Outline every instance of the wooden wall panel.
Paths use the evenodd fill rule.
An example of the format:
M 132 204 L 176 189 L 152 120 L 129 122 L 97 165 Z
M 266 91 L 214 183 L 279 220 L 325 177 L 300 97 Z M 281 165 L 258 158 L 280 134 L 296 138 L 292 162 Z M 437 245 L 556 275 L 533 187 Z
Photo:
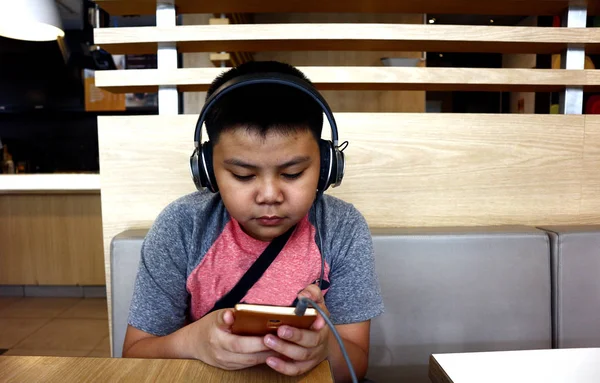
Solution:
M 583 146 L 583 160 L 582 191 L 579 223 L 600 223 L 600 116 L 594 115 L 585 115 L 585 126 Z
M 597 185 L 594 166 L 600 159 L 598 147 L 600 119 L 581 116 L 547 115 L 401 114 L 378 113 L 374 114 L 340 113 L 336 116 L 340 129 L 340 139 L 351 141 L 347 151 L 348 167 L 343 186 L 329 192 L 353 203 L 361 210 L 372 227 L 514 224 L 566 224 L 579 222 L 581 214 L 600 214 L 600 204 L 595 202 L 594 189 Z M 160 210 L 177 197 L 195 190 L 189 175 L 189 157 L 192 151 L 195 115 L 175 116 L 99 117 L 102 195 L 105 243 L 123 229 L 148 227 Z M 587 203 L 582 202 L 583 192 L 589 191 Z M 323 137 L 330 137 L 326 129 Z
M 8 194 L 0 195 L 0 284 L 61 285 L 104 285 L 104 262 L 102 242 L 102 224 L 99 192 L 89 194 Z

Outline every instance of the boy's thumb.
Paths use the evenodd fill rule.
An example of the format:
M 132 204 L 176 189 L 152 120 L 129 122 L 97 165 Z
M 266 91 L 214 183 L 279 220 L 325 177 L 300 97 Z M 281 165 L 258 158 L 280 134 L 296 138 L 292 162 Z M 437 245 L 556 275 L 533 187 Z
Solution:
M 224 309 L 218 313 L 217 318 L 217 326 L 221 329 L 225 331 L 229 331 L 231 328 L 234 322 L 234 316 L 232 311 L 228 309 Z

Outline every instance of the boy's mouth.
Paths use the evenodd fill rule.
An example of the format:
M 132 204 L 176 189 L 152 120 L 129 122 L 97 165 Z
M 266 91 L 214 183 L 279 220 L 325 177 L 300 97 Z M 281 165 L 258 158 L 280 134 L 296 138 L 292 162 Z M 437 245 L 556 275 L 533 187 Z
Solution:
M 261 216 L 256 219 L 261 225 L 268 226 L 275 226 L 280 224 L 284 219 L 283 217 L 275 216 Z

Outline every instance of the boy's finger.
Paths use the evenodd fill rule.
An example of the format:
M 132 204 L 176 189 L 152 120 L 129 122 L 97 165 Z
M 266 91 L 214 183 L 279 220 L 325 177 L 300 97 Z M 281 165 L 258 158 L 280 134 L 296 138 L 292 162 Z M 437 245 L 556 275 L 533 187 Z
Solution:
M 322 343 L 326 340 L 327 332 L 316 331 L 312 331 L 294 328 L 289 326 L 281 326 L 276 333 L 278 337 L 285 340 L 296 344 L 306 348 L 312 348 L 316 347 Z
M 321 349 L 305 347 L 298 344 L 293 343 L 280 339 L 276 336 L 270 334 L 270 335 L 265 336 L 264 343 L 271 349 L 277 352 L 282 355 L 286 356 L 291 359 L 297 361 L 307 361 L 313 359 L 313 358 L 317 352 L 321 352 Z
M 320 305 L 324 303 L 324 299 L 321 291 L 317 285 L 313 284 L 311 284 L 304 289 L 300 292 L 298 297 L 300 298 L 302 297 L 306 297 L 312 300 L 316 303 Z
M 263 337 L 257 336 L 242 336 L 231 334 L 226 334 L 223 339 L 222 346 L 225 350 L 235 354 L 249 354 L 262 352 L 267 351 L 271 351 L 271 349 L 264 344 Z
M 270 357 L 265 361 L 271 368 L 285 375 L 292 376 L 297 376 L 302 374 L 314 367 L 316 361 L 285 361 L 280 358 L 276 357 Z
M 234 316 L 232 311 L 228 309 L 224 309 L 217 313 L 217 327 L 224 331 L 226 331 L 230 332 L 232 326 L 234 322 Z
M 298 299 L 304 297 L 308 298 L 312 300 L 324 311 L 327 316 L 329 316 L 329 312 L 325 304 L 324 299 L 322 292 L 318 286 L 314 284 L 308 286 L 298 294 Z M 317 322 L 313 324 L 313 329 L 319 329 L 323 326 L 317 326 L 320 324 Z M 320 317 L 320 315 L 317 316 Z
M 310 328 L 315 331 L 319 331 L 325 327 L 326 325 L 326 323 L 322 316 L 319 314 L 313 323 Z

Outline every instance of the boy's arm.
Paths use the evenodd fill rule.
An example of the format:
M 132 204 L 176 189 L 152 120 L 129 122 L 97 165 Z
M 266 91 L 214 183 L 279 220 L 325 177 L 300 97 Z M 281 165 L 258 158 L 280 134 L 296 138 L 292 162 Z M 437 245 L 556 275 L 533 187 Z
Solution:
M 182 344 L 183 338 L 183 328 L 167 336 L 156 336 L 138 329 L 130 325 L 128 325 L 123 347 L 123 358 L 156 358 L 175 359 L 179 358 L 186 359 L 190 358 L 187 353 Z
M 132 326 L 128 326 L 123 348 L 123 357 L 148 358 L 198 359 L 210 365 L 224 369 L 233 370 L 244 368 L 264 363 L 268 357 L 276 354 L 264 345 L 262 337 L 244 337 L 231 334 L 230 330 L 234 320 L 232 311 L 228 309 L 216 311 L 166 336 L 156 336 L 138 329 Z
M 146 236 L 142 246 L 140 262 L 129 312 L 128 327 L 124 343 L 124 357 L 130 357 L 199 359 L 209 364 L 226 369 L 234 369 L 253 365 L 267 357 L 259 354 L 265 350 L 260 338 L 252 340 L 240 340 L 228 330 L 233 322 L 233 314 L 231 310 L 220 310 L 209 314 L 191 324 L 186 325 L 188 314 L 190 297 L 186 287 L 190 255 L 198 252 L 197 240 L 194 236 L 194 222 L 187 206 L 175 204 L 168 207 L 157 218 Z
M 360 380 L 364 378 L 366 374 L 368 366 L 369 345 L 370 337 L 370 320 L 352 324 L 336 325 L 335 327 L 338 333 L 344 342 L 344 346 L 352 363 L 357 379 Z M 329 361 L 335 374 L 335 382 L 344 382 L 351 381 L 351 377 L 348 370 L 347 365 L 340 348 L 332 332 L 329 337 Z

